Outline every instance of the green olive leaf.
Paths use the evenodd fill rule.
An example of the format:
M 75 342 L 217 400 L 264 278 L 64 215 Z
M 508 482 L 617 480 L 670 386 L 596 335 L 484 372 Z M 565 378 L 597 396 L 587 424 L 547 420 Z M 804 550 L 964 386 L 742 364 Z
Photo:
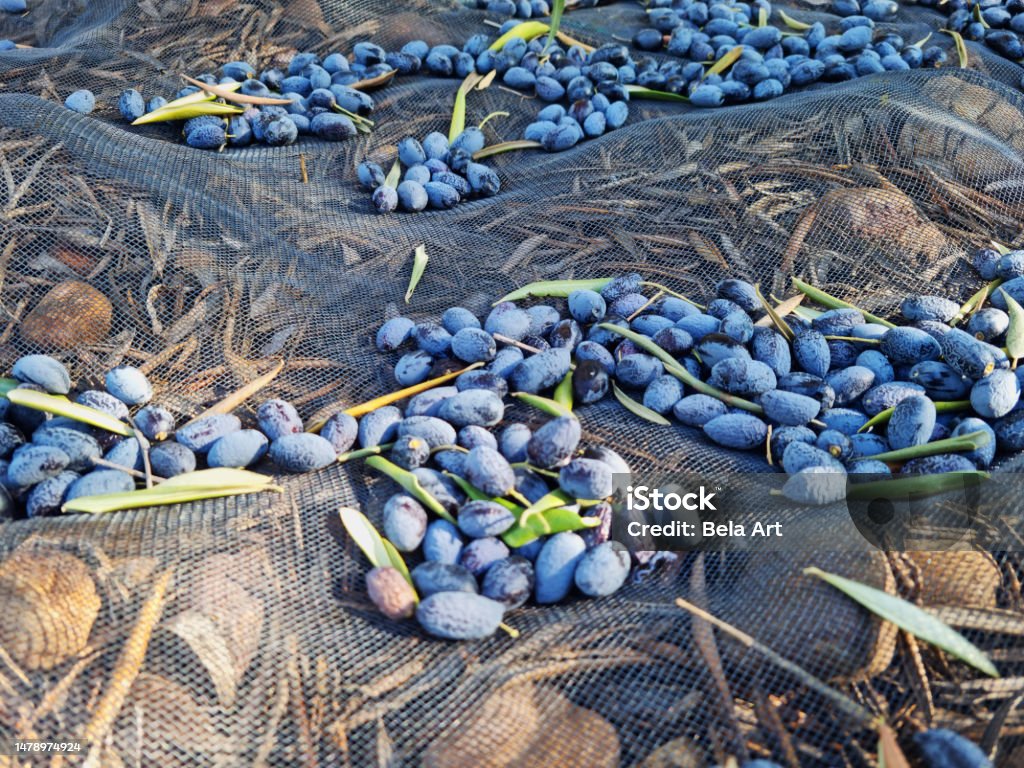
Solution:
M 1010 320 L 1006 335 L 1006 342 L 1007 354 L 1012 360 L 1015 368 L 1018 360 L 1024 356 L 1024 308 L 1009 294 L 1005 290 L 999 289 L 1005 299 Z
M 639 417 L 656 424 L 667 426 L 671 424 L 665 417 L 633 399 L 626 394 L 612 381 L 612 386 L 613 392 L 617 400 L 628 410 Z
M 532 297 L 567 297 L 575 290 L 588 290 L 599 291 L 614 279 L 609 277 L 592 279 L 542 281 L 534 282 L 513 291 L 494 302 L 493 306 L 506 301 L 516 301 Z
M 129 425 L 102 411 L 70 401 L 66 398 L 26 389 L 12 388 L 6 392 L 6 397 L 11 403 L 69 418 L 120 435 L 128 437 L 134 435 L 134 431 Z
M 553 400 L 557 403 L 562 406 L 571 414 L 573 405 L 573 372 L 571 369 L 556 387 L 553 394 Z
M 425 245 L 421 244 L 416 247 L 414 254 L 414 259 L 411 277 L 405 296 L 405 303 L 409 303 L 414 291 L 423 275 L 429 260 L 426 252 Z
M 875 614 L 917 637 L 939 648 L 991 677 L 999 677 L 999 672 L 984 652 L 938 618 L 906 600 L 873 587 L 827 572 L 815 567 L 805 568 L 803 573 L 824 580 Z

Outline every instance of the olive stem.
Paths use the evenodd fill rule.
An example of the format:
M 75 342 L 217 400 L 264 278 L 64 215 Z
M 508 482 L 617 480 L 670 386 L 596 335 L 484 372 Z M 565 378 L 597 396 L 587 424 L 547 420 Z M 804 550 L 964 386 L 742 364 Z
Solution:
M 858 343 L 878 345 L 882 342 L 878 339 L 873 339 L 835 335 L 827 335 L 823 337 L 827 340 L 848 341 Z
M 516 347 L 532 354 L 538 354 L 545 350 L 542 350 L 498 333 L 492 334 L 492 336 L 495 340 L 507 345 Z M 575 370 L 576 366 L 571 363 L 570 366 L 570 370 Z
M 870 457 L 871 459 L 888 463 L 895 463 L 904 462 L 911 459 L 946 453 L 975 450 L 987 444 L 991 438 L 986 431 L 981 430 L 953 438 L 948 438 L 920 445 L 881 453 Z
M 971 404 L 969 400 L 962 400 L 960 401 L 942 401 L 934 403 L 937 413 L 941 413 L 962 410 L 969 408 Z M 857 432 L 864 432 L 882 423 L 886 422 L 890 419 L 895 408 L 892 407 L 885 409 L 869 419 Z
M 95 465 L 117 470 L 124 472 L 136 478 L 145 480 L 147 476 L 145 473 L 104 459 L 99 457 L 93 457 L 91 460 Z M 159 483 L 164 481 L 165 478 L 150 474 L 149 476 L 153 482 Z
M 344 463 L 351 460 L 363 458 L 370 456 L 379 455 L 393 447 L 394 443 L 386 443 L 375 446 L 359 449 L 338 455 L 337 463 Z
M 883 325 L 889 328 L 895 328 L 896 324 L 870 313 L 850 303 L 833 296 L 795 277 L 793 283 L 795 287 L 817 303 L 832 309 L 853 309 L 859 311 L 867 321 Z
M 634 319 L 655 302 L 664 295 L 664 291 L 659 290 L 646 302 L 634 312 L 626 318 L 626 322 L 630 322 Z
M 645 281 L 640 285 L 656 288 L 670 295 L 685 301 L 697 308 L 703 310 L 707 308 L 705 306 L 697 303 L 685 296 L 677 292 L 673 291 L 664 285 L 655 282 Z
M 763 409 L 760 405 L 724 392 L 700 380 L 680 365 L 670 354 L 648 338 L 632 331 L 612 324 L 602 323 L 599 327 L 625 337 L 662 361 L 667 372 L 699 392 L 715 398 L 730 406 L 742 409 L 755 414 L 764 414 Z

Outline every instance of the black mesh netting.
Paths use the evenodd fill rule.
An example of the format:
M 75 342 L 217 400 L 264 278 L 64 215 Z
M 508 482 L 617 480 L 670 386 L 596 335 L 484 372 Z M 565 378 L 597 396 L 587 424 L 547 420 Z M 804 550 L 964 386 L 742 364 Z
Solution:
M 1021 68 L 968 43 L 971 68 L 889 74 L 788 95 L 770 103 L 700 113 L 677 105 L 634 102 L 628 126 L 562 154 L 510 153 L 492 159 L 504 185 L 499 196 L 449 211 L 380 217 L 354 182 L 354 167 L 365 156 L 389 163 L 399 137 L 447 128 L 456 81 L 405 77 L 375 94 L 377 131 L 357 140 L 209 153 L 185 148 L 165 127 L 125 128 L 113 107 L 122 88 L 138 86 L 146 97 L 177 91 L 180 73 L 198 74 L 239 58 L 263 64 L 297 50 L 348 51 L 357 40 L 459 42 L 484 28 L 484 14 L 447 5 L 359 0 L 70 2 L 41 0 L 25 15 L 0 15 L 0 34 L 36 47 L 0 53 L 0 365 L 5 369 L 55 328 L 32 314 L 45 293 L 70 279 L 89 283 L 111 302 L 112 324 L 103 328 L 103 305 L 74 308 L 76 325 L 93 340 L 60 353 L 75 375 L 88 379 L 121 362 L 142 366 L 158 387 L 157 399 L 191 416 L 285 358 L 285 369 L 264 394 L 286 398 L 311 417 L 391 390 L 390 361 L 373 350 L 372 333 L 389 314 L 431 318 L 455 303 L 481 313 L 493 298 L 531 280 L 638 272 L 690 295 L 703 297 L 722 276 L 741 276 L 786 296 L 791 273 L 878 312 L 890 312 L 910 290 L 967 298 L 979 285 L 962 256 L 991 239 L 1014 243 L 1024 211 L 1024 99 L 1017 90 Z M 699 766 L 743 755 L 808 766 L 875 766 L 876 736 L 798 680 L 724 635 L 709 636 L 672 602 L 679 595 L 698 602 L 898 727 L 904 740 L 926 726 L 952 728 L 999 750 L 1001 764 L 1021 765 L 1019 699 L 1022 564 L 1016 555 L 979 552 L 684 556 L 610 599 L 517 611 L 509 620 L 523 636 L 457 644 L 429 640 L 413 623 L 393 624 L 377 614 L 364 594 L 364 562 L 337 522 L 339 505 L 360 505 L 376 520 L 388 484 L 348 465 L 285 481 L 286 493 L 94 517 L 80 515 L 10 523 L 0 529 L 0 736 L 59 740 L 90 737 L 97 722 L 111 722 L 94 766 L 391 766 Z M 804 566 L 820 565 L 932 607 L 990 653 L 1007 679 L 993 682 L 886 627 L 831 589 L 800 574 Z M 767 469 L 759 457 L 715 450 L 690 430 L 649 425 L 606 403 L 582 413 L 589 438 L 623 452 L 636 472 L 680 468 L 714 471 Z M 500 108 L 512 115 L 487 123 L 489 142 L 518 138 L 536 105 L 493 86 L 469 98 L 471 123 Z M 564 29 L 594 44 L 642 24 L 640 4 L 622 3 L 567 14 Z M 907 6 L 893 26 L 913 41 L 942 26 L 939 14 Z M 415 246 L 423 243 L 431 261 L 410 307 L 401 306 Z M 97 112 L 85 118 L 60 106 L 80 86 L 97 92 Z M 49 764 L 51 757 L 0 757 L 0 765 Z M 127 692 L 115 712 L 103 712 L 110 690 Z M 799 12 L 836 22 L 817 6 Z

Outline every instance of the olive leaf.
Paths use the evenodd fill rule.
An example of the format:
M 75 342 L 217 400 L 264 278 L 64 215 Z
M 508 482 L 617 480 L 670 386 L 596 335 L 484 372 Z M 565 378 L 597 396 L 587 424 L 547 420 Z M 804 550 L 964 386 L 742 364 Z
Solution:
M 348 534 L 364 553 L 371 564 L 374 568 L 393 567 L 399 571 L 412 587 L 412 581 L 408 569 L 402 557 L 391 543 L 381 535 L 366 516 L 357 509 L 342 506 L 339 510 L 340 518 Z
M 633 84 L 627 84 L 626 89 L 632 99 L 642 99 L 666 101 L 672 101 L 688 103 L 689 98 L 681 94 L 677 94 L 665 91 L 660 91 Z
M 947 438 L 920 445 L 885 452 L 870 456 L 875 460 L 885 462 L 904 462 L 912 459 L 946 453 L 975 450 L 987 444 L 992 438 L 984 429 L 974 432 L 955 437 Z
M 775 314 L 782 318 L 791 313 L 795 313 L 801 303 L 805 297 L 803 293 L 799 293 L 794 296 L 781 302 L 773 308 Z M 756 327 L 769 327 L 774 321 L 770 313 L 754 323 Z
M 492 306 L 508 301 L 515 301 L 532 297 L 567 297 L 575 290 L 588 290 L 599 291 L 607 285 L 613 278 L 603 278 L 567 280 L 539 281 L 528 284 L 511 292 L 494 302 Z
M 488 146 L 478 151 L 472 155 L 474 160 L 479 160 L 496 155 L 521 149 L 539 149 L 544 147 L 540 142 L 529 140 L 512 140 Z
M 248 104 L 265 105 L 291 105 L 293 100 L 287 99 L 255 96 L 236 92 L 236 88 L 227 87 L 223 85 L 212 85 L 182 74 L 182 79 L 194 86 L 200 87 L 203 91 L 232 102 Z
M 928 475 L 914 475 L 898 477 L 890 480 L 882 480 L 853 484 L 848 487 L 846 498 L 853 500 L 872 500 L 876 498 L 910 499 L 923 498 L 951 491 L 959 491 L 967 487 L 976 487 L 989 478 L 989 473 L 981 471 L 950 472 Z
M 548 36 L 542 51 L 542 56 L 547 50 L 557 36 L 565 6 L 565 0 L 553 0 L 550 16 L 550 27 L 548 32 Z
M 803 569 L 804 574 L 817 577 L 827 582 L 872 612 L 922 640 L 939 648 L 991 677 L 999 677 L 999 672 L 984 652 L 942 621 L 912 603 L 873 587 L 827 572 L 815 567 Z
M 391 404 L 436 387 L 458 377 L 465 372 L 481 367 L 484 363 L 478 362 L 461 369 L 443 375 L 430 380 L 395 391 L 343 410 L 343 412 L 354 417 L 359 417 L 387 405 Z M 313 420 L 306 430 L 313 433 L 320 432 L 327 420 L 326 416 Z M 349 455 L 349 458 L 358 458 L 358 456 Z
M 880 324 L 890 328 L 896 328 L 895 324 L 878 316 L 872 314 L 850 303 L 833 296 L 795 277 L 791 279 L 795 287 L 816 302 L 831 309 L 841 308 L 854 309 L 860 312 L 868 322 Z
M 1024 309 L 1006 290 L 1000 289 L 1006 302 L 1010 320 L 1006 335 L 1006 343 L 1007 355 L 1012 359 L 1012 367 L 1016 369 L 1019 358 L 1024 357 Z
M 768 25 L 768 21 L 769 9 L 764 5 L 759 6 L 758 21 L 757 27 L 764 27 Z
M 401 177 L 401 166 L 399 160 L 395 160 L 385 179 L 384 186 L 392 188 L 397 188 L 397 186 Z
M 187 422 L 185 426 L 210 416 L 220 414 L 229 414 L 248 399 L 268 385 L 283 369 L 285 363 L 282 359 L 270 371 L 244 385 Z
M 568 507 L 560 506 L 537 513 L 528 517 L 524 516 L 517 525 L 505 532 L 501 537 L 506 545 L 513 548 L 523 546 L 542 536 L 563 532 L 596 527 L 602 523 L 599 517 L 583 517 L 574 509 Z
M 425 245 L 421 244 L 415 248 L 413 266 L 409 284 L 405 296 L 405 303 L 409 303 L 414 291 L 423 275 L 429 260 L 426 252 Z
M 937 413 L 953 412 L 967 409 L 971 407 L 970 400 L 962 400 L 960 401 L 940 401 L 934 402 Z M 881 411 L 867 421 L 857 432 L 864 432 L 882 423 L 888 422 L 896 408 L 891 407 Z
M 472 500 L 480 500 L 491 501 L 500 505 L 517 515 L 521 514 L 524 508 L 506 499 L 498 497 L 492 497 L 477 488 L 461 477 L 453 473 L 447 471 L 442 473 L 448 477 Z
M 553 391 L 553 399 L 556 403 L 562 406 L 571 414 L 573 405 L 573 372 L 571 369 Z
M 640 403 L 635 400 L 626 394 L 613 382 L 611 385 L 615 397 L 624 407 L 635 415 L 646 420 L 659 425 L 670 425 L 670 422 L 665 417 Z
M 982 25 L 982 27 L 987 29 L 991 27 L 984 18 L 981 12 L 980 4 L 975 4 L 972 13 L 974 20 Z
M 960 68 L 969 68 L 969 59 L 967 50 L 963 38 L 959 32 L 948 29 L 939 30 L 950 35 L 954 41 L 958 56 L 958 61 Z
M 150 488 L 145 488 L 133 491 L 80 497 L 67 502 L 61 507 L 64 512 L 106 513 L 144 507 L 186 503 L 195 501 L 268 491 L 283 492 L 283 488 L 273 484 L 271 477 L 244 470 L 232 469 L 207 469 L 176 476 Z
M 790 16 L 783 10 L 779 9 L 779 14 L 781 19 L 788 28 L 799 31 L 809 30 L 813 26 L 805 22 L 798 21 Z
M 465 129 L 466 119 L 466 100 L 468 92 L 474 88 L 484 77 L 476 72 L 471 72 L 463 81 L 456 93 L 448 136 L 449 142 L 453 142 Z
M 934 33 L 930 32 L 924 37 L 920 40 L 916 42 L 911 44 L 911 46 L 920 49 L 930 40 Z
M 518 392 L 511 395 L 526 404 L 552 416 L 556 417 L 567 417 L 576 418 L 570 408 L 556 400 L 551 399 L 529 393 Z
M 380 456 L 373 456 L 366 459 L 365 464 L 370 467 L 379 471 L 391 478 L 427 508 L 450 523 L 455 524 L 455 520 L 440 502 L 421 485 L 418 479 L 413 473 L 398 466 Z
M 365 458 L 369 456 L 380 455 L 394 447 L 394 443 L 385 443 L 380 445 L 355 450 L 344 453 L 338 455 L 337 462 L 340 464 L 357 459 Z
M 394 68 L 381 74 L 371 78 L 360 80 L 349 85 L 348 87 L 358 90 L 370 90 L 374 88 L 381 87 L 389 82 L 394 78 L 398 71 Z
M 1011 252 L 1010 248 L 996 241 L 992 240 L 990 242 L 994 249 L 998 251 L 1001 255 L 1005 255 Z
M 515 38 L 521 38 L 529 42 L 537 37 L 547 32 L 549 28 L 547 23 L 536 21 L 528 21 L 516 25 L 497 39 L 489 46 L 489 50 L 494 51 L 501 51 L 509 41 Z
M 742 56 L 744 50 L 744 46 L 740 45 L 732 49 L 715 62 L 701 77 L 704 79 L 711 75 L 722 73 Z
M 6 394 L 7 399 L 14 404 L 62 416 L 100 428 L 112 433 L 128 437 L 134 435 L 134 430 L 128 425 L 111 415 L 90 407 L 69 401 L 65 398 L 27 389 L 12 388 Z
M 199 116 L 212 115 L 221 117 L 242 114 L 244 110 L 240 107 L 213 101 L 181 105 L 171 108 L 165 107 L 145 115 L 133 121 L 131 125 L 136 125 L 172 121 L 187 120 Z
M 970 297 L 959 309 L 956 315 L 949 323 L 950 327 L 955 327 L 968 316 L 978 311 L 982 306 L 992 291 L 999 287 L 1003 281 L 1001 278 L 997 278 L 984 286 Z
M 771 321 L 777 328 L 787 341 L 792 342 L 795 336 L 793 331 L 783 318 L 765 298 L 762 294 L 759 287 L 755 285 L 755 292 L 758 298 L 762 303 Z

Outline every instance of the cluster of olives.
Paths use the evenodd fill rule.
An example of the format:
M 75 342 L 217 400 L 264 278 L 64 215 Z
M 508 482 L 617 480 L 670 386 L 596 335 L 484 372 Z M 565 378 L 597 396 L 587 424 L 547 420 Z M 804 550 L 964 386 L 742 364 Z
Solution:
M 371 161 L 363 161 L 357 168 L 358 179 L 364 188 L 373 191 L 372 201 L 378 213 L 389 213 L 399 208 L 408 212 L 417 212 L 428 208 L 442 210 L 449 209 L 471 196 L 488 197 L 496 195 L 500 188 L 500 180 L 495 171 L 487 166 L 473 161 L 473 154 L 484 148 L 485 138 L 480 128 L 471 127 L 464 130 L 450 144 L 444 133 L 431 132 L 421 142 L 414 137 L 406 137 L 398 143 L 398 159 L 405 171 L 402 180 L 393 187 L 388 183 L 383 168 Z
M 126 364 L 108 371 L 102 389 L 84 389 L 73 394 L 74 402 L 133 426 L 134 436 L 125 437 L 75 419 L 0 399 L 0 486 L 3 490 L 4 517 L 57 515 L 65 503 L 78 497 L 131 491 L 146 478 L 146 458 L 151 475 L 157 482 L 205 467 L 249 468 L 267 457 L 279 471 L 298 473 L 319 469 L 333 463 L 356 439 L 356 420 L 338 413 L 319 434 L 304 433 L 302 420 L 292 405 L 280 399 L 271 399 L 258 406 L 254 428 L 245 428 L 235 414 L 215 414 L 182 424 L 168 408 L 152 402 L 153 389 L 143 372 Z M 62 397 L 73 393 L 69 372 L 57 359 L 44 355 L 22 356 L 11 369 L 18 389 L 30 389 Z
M 502 301 L 481 321 L 465 308 L 449 308 L 438 323 L 394 317 L 381 328 L 377 340 L 382 351 L 412 346 L 394 364 L 395 381 L 406 387 L 465 362 L 486 364 L 456 377 L 454 386 L 432 390 L 422 398 L 475 398 L 492 404 L 489 413 L 500 414 L 500 402 L 510 392 L 549 393 L 571 373 L 571 387 L 577 406 L 597 402 L 608 395 L 612 381 L 652 411 L 699 430 L 713 443 L 729 449 L 763 451 L 770 435 L 770 451 L 786 473 L 825 472 L 880 475 L 969 471 L 990 466 L 998 450 L 1024 450 L 1024 409 L 1019 408 L 1022 369 L 1013 369 L 1002 347 L 1010 325 L 1006 296 L 1024 301 L 1024 250 L 1001 255 L 986 249 L 974 258 L 982 276 L 1006 280 L 990 297 L 990 304 L 961 317 L 959 303 L 939 296 L 910 296 L 902 303 L 902 325 L 892 327 L 866 318 L 859 309 L 841 308 L 786 317 L 791 338 L 767 319 L 761 298 L 753 285 L 740 279 L 723 279 L 706 307 L 677 296 L 648 297 L 640 274 L 612 278 L 601 290 L 574 290 L 564 303 L 538 303 L 525 307 Z M 904 461 L 885 462 L 888 453 L 970 434 L 980 444 L 973 450 L 941 452 Z
M 988 0 L 982 3 L 972 3 L 965 0 L 922 0 L 922 5 L 929 6 L 949 15 L 947 22 L 948 29 L 958 32 L 967 40 L 982 42 L 1001 55 L 1016 62 L 1024 57 L 1024 41 L 1021 37 L 1024 32 L 1024 3 L 1019 0 Z

